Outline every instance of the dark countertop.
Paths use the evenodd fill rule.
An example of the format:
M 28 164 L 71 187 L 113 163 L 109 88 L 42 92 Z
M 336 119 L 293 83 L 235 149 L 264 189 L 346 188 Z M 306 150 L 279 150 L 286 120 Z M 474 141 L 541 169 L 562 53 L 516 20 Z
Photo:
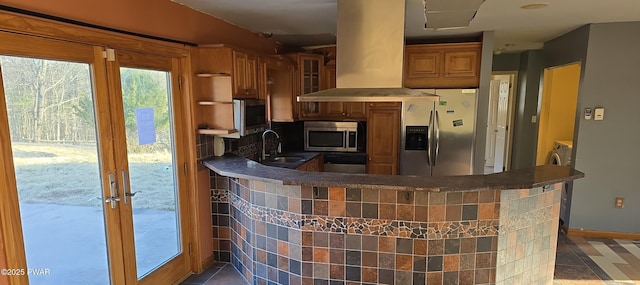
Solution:
M 399 190 L 456 191 L 479 190 L 498 190 L 534 188 L 576 179 L 584 177 L 584 173 L 566 166 L 546 165 L 526 170 L 520 170 L 484 175 L 429 177 L 390 175 L 358 174 L 351 174 L 320 172 L 307 172 L 290 169 L 269 166 L 244 158 L 233 155 L 226 155 L 221 157 L 217 157 L 202 161 L 205 166 L 221 175 L 287 185 L 300 185 L 355 188 L 369 188 Z
M 303 160 L 296 162 L 278 163 L 280 162 L 271 162 L 267 161 L 261 163 L 265 165 L 281 168 L 295 169 L 301 166 L 307 162 L 320 155 L 322 153 L 316 152 L 290 151 L 292 152 L 286 152 L 277 155 L 282 156 L 298 156 L 303 158 Z

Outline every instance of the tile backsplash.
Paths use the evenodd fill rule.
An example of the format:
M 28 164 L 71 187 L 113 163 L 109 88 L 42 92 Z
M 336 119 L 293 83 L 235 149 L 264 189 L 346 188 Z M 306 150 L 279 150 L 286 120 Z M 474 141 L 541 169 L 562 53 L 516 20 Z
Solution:
M 196 136 L 196 145 L 197 159 L 200 160 L 206 159 L 212 157 L 214 152 L 214 138 L 213 136 L 198 134 Z
M 252 160 L 256 160 L 260 157 L 262 149 L 262 133 L 259 133 L 241 137 L 237 139 L 233 138 L 225 138 L 225 153 L 232 153 Z M 202 135 L 198 134 L 196 137 L 196 148 L 198 160 L 203 160 L 212 157 L 214 152 L 214 136 L 208 135 Z M 280 135 L 283 142 L 283 149 L 287 148 L 285 133 L 290 134 L 285 131 L 287 125 L 280 124 L 276 126 L 274 123 L 274 130 Z M 270 134 L 266 136 L 268 150 L 276 150 L 278 143 L 278 141 L 274 135 Z

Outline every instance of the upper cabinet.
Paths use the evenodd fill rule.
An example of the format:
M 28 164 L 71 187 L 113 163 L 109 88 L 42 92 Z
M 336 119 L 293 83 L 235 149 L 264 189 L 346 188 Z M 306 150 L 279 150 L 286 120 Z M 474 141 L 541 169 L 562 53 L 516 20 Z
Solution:
M 319 91 L 323 89 L 322 80 L 324 61 L 324 55 L 307 53 L 299 53 L 290 55 L 297 62 L 298 66 L 296 73 L 298 77 L 297 94 L 301 95 Z M 321 104 L 317 102 L 304 102 L 299 104 L 299 119 L 316 119 L 322 116 Z
M 258 89 L 257 95 L 258 99 L 266 100 L 267 95 L 268 91 L 268 80 L 267 61 L 266 57 L 258 57 L 257 66 L 258 75 L 257 82 L 257 91 Z
M 343 120 L 347 119 L 352 120 L 367 120 L 366 103 L 364 102 L 328 102 L 321 104 L 323 113 L 323 119 L 339 120 Z M 324 84 L 324 89 L 336 88 L 336 68 L 335 61 L 330 61 L 324 68 L 324 76 L 323 80 Z
M 413 45 L 409 45 L 405 47 L 404 79 L 404 87 L 411 88 L 474 88 L 479 86 L 480 61 L 481 51 L 481 43 L 471 43 L 439 44 Z
M 261 76 L 261 84 L 266 91 L 266 99 L 269 104 L 268 112 L 270 121 L 277 122 L 294 122 L 297 112 L 296 92 L 294 91 L 298 77 L 295 74 L 295 63 L 285 57 L 277 55 L 263 57 L 260 64 Z
M 233 76 L 234 88 L 233 90 L 235 98 L 257 98 L 258 96 L 257 80 L 258 68 L 257 58 L 255 55 L 251 55 L 244 52 L 234 50 L 232 51 L 233 59 Z
M 322 82 L 323 84 L 322 89 L 327 89 L 336 88 L 336 81 L 337 77 L 336 68 L 336 64 L 335 60 L 330 60 L 324 67 Z
M 322 108 L 324 112 L 324 116 L 330 118 L 340 118 L 346 115 L 345 110 L 346 106 L 346 102 L 327 102 L 322 104 Z M 335 61 L 330 61 L 324 68 L 323 89 L 327 89 L 336 88 L 336 66 Z
M 200 57 L 198 64 L 202 69 L 207 70 L 213 73 L 228 74 L 231 76 L 232 85 L 231 94 L 233 98 L 258 98 L 258 59 L 256 55 L 248 51 L 242 50 L 225 45 L 219 45 L 204 45 L 198 46 Z
M 192 68 L 195 72 L 193 76 L 193 91 L 195 111 L 194 114 L 194 119 L 197 125 L 199 134 L 226 135 L 236 132 L 233 120 L 233 84 L 232 51 L 218 48 L 197 47 L 192 54 Z

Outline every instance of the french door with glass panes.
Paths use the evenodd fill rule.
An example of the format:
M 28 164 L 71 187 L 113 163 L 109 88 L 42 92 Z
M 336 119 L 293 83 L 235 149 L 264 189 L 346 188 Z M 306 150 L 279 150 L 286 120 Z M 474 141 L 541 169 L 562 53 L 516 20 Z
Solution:
M 5 275 L 12 284 L 172 284 L 190 272 L 188 248 L 189 235 L 185 192 L 186 174 L 183 170 L 186 162 L 183 140 L 185 128 L 180 126 L 182 109 L 177 81 L 181 59 L 132 52 L 118 51 L 93 46 L 0 32 L 0 160 L 4 175 L 0 177 L 0 239 L 12 246 L 5 251 L 7 268 L 24 268 L 28 274 Z

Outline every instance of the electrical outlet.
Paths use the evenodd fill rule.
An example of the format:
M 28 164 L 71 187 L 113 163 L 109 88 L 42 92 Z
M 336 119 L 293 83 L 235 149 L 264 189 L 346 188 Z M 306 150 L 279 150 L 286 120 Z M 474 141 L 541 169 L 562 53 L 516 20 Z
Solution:
M 623 208 L 624 206 L 624 198 L 620 197 L 616 197 L 615 200 L 615 208 Z

